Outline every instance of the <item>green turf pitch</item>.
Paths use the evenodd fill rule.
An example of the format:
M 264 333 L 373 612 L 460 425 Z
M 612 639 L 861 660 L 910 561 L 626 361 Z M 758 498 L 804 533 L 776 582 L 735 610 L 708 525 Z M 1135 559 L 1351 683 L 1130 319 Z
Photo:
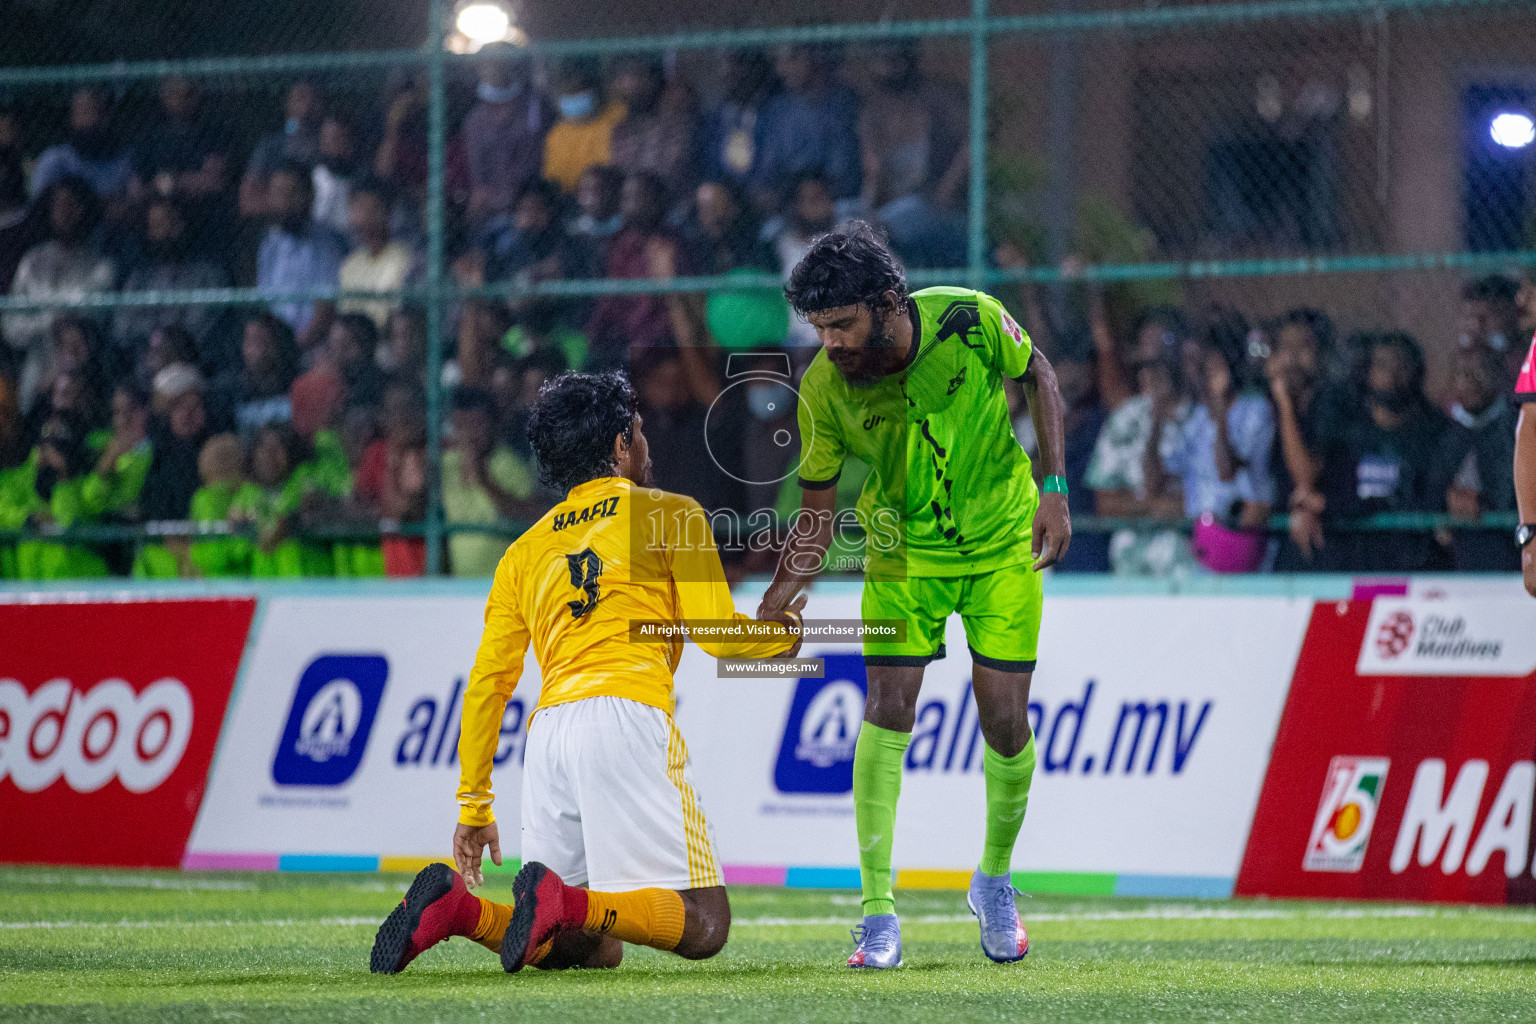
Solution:
M 398 977 L 371 977 L 366 962 L 376 924 L 401 897 L 409 878 L 397 875 L 193 874 L 0 868 L 0 1021 L 445 1021 L 829 1021 L 1022 1021 L 1411 1021 L 1536 1020 L 1536 910 L 1036 897 L 1022 902 L 1033 950 L 1022 964 L 1001 966 L 984 961 L 960 892 L 900 892 L 908 966 L 884 974 L 843 968 L 858 910 L 855 893 L 744 888 L 731 892 L 736 924 L 724 954 L 701 964 L 630 946 L 618 971 L 503 974 L 490 953 L 462 939 L 436 948 Z

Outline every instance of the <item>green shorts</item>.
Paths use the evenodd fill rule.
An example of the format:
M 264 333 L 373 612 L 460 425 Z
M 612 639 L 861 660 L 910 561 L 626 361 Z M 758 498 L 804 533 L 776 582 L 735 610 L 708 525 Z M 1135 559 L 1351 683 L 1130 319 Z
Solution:
M 915 578 L 897 581 L 865 580 L 860 611 L 865 620 L 897 620 L 907 623 L 904 643 L 864 641 L 863 649 L 866 665 L 923 666 L 946 655 L 944 640 L 947 619 L 952 612 L 960 612 L 972 658 L 978 664 L 1003 671 L 1031 672 L 1035 669 L 1042 602 L 1042 577 L 1025 562 L 976 576 Z

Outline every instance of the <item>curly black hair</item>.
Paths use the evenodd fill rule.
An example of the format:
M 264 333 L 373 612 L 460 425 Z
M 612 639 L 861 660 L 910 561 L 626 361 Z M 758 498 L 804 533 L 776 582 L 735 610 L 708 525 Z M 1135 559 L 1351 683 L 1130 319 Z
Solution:
M 904 302 L 909 294 L 904 269 L 879 232 L 867 222 L 855 220 L 817 238 L 792 271 L 785 292 L 791 306 L 801 316 L 821 310 L 860 304 L 876 307 L 886 292 L 895 291 L 899 303 Z
M 638 410 L 638 399 L 625 373 L 617 370 L 595 374 L 566 372 L 542 386 L 527 425 L 528 437 L 539 466 L 540 479 L 561 495 L 580 484 L 613 473 L 613 439 L 619 435 L 627 446 L 632 440 L 634 420 Z

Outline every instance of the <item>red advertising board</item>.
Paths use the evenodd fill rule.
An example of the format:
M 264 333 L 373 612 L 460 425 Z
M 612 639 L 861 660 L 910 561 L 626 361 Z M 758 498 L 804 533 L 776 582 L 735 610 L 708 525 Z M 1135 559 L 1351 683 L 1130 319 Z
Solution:
M 1518 598 L 1377 598 L 1373 601 L 1316 604 L 1281 721 L 1235 891 L 1238 895 L 1473 902 L 1536 902 L 1536 881 L 1532 875 L 1532 810 L 1536 777 L 1536 605 Z
M 196 817 L 255 608 L 253 598 L 127 602 L 0 603 L 0 862 L 178 867 Z

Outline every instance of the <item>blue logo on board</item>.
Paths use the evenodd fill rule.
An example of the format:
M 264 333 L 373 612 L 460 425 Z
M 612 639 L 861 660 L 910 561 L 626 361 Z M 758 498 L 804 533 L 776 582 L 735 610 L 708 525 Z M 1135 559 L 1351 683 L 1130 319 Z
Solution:
M 336 786 L 350 780 L 360 765 L 379 706 L 389 671 L 387 659 L 380 655 L 322 655 L 315 658 L 301 675 L 272 767 L 272 778 L 277 785 Z
M 867 685 L 862 654 L 824 654 L 825 679 L 799 679 L 781 741 L 774 774 L 775 787 L 782 793 L 844 794 L 851 791 L 854 750 L 864 711 Z

